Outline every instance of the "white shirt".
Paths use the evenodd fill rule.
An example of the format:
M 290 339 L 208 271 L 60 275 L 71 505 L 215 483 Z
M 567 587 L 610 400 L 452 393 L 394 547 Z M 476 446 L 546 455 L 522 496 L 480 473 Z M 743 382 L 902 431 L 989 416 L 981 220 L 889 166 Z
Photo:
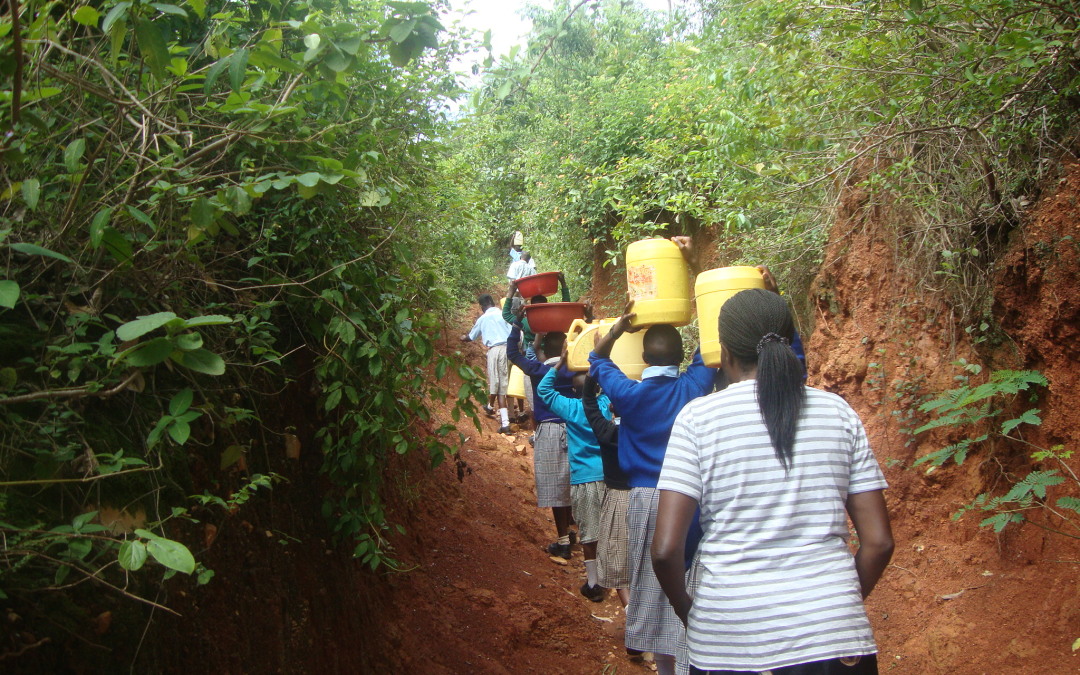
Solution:
M 509 280 L 516 280 L 526 276 L 530 276 L 536 274 L 535 264 L 531 260 L 527 261 L 519 259 L 510 264 L 506 275 Z
M 805 406 L 799 421 L 790 472 L 786 473 L 775 455 L 756 400 L 756 380 L 734 383 L 723 391 L 689 402 L 675 421 L 657 488 L 682 493 L 700 502 L 703 534 L 699 549 L 703 575 L 690 612 L 687 633 L 691 664 L 705 670 L 757 671 L 839 657 L 874 653 L 876 648 L 863 605 L 853 557 L 847 545 L 848 531 L 845 504 L 848 495 L 886 488 L 886 482 L 871 451 L 860 418 L 840 396 L 807 387 Z

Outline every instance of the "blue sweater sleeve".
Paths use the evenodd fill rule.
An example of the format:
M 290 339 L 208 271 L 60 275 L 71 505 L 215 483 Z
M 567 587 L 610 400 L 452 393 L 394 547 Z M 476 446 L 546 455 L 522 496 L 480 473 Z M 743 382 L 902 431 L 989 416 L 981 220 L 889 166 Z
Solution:
M 631 394 L 633 390 L 639 383 L 627 377 L 610 358 L 602 357 L 593 352 L 589 354 L 590 375 L 596 379 L 612 401 L 618 406 L 625 397 Z
M 699 387 L 702 393 L 710 391 L 717 372 L 717 368 L 711 368 L 704 365 L 700 352 L 700 348 L 695 350 L 692 361 L 685 372 L 682 376 L 690 379 Z
M 536 392 L 547 407 L 552 412 L 565 420 L 573 416 L 574 408 L 571 401 L 577 401 L 580 406 L 580 401 L 575 399 L 570 399 L 557 392 L 554 387 L 554 382 L 557 376 L 557 368 L 550 368 L 540 381 L 537 386 Z

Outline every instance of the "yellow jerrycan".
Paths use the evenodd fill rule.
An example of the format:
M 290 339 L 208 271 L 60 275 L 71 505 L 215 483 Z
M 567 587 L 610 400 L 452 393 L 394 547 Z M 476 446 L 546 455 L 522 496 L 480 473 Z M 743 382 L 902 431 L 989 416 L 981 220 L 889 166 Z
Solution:
M 740 291 L 755 288 L 764 288 L 764 281 L 760 271 L 754 267 L 744 266 L 734 266 L 708 270 L 698 275 L 695 284 L 696 301 L 698 314 L 701 356 L 706 365 L 712 367 L 720 367 L 721 347 L 719 337 L 718 320 L 722 306 L 731 297 Z
M 593 323 L 587 323 L 582 320 L 575 320 L 566 336 L 569 341 L 573 335 L 573 342 L 568 342 L 568 368 L 573 371 L 584 372 L 589 369 L 588 355 L 594 349 L 596 342 L 603 338 L 618 319 L 610 318 Z M 623 333 L 612 347 L 611 359 L 626 376 L 639 381 L 646 365 L 643 359 L 643 339 L 645 330 L 632 333 Z
M 635 328 L 661 324 L 680 326 L 691 322 L 692 310 L 688 265 L 677 245 L 668 239 L 655 238 L 635 242 L 629 245 L 626 252 L 626 267 L 629 298 L 634 302 L 633 310 L 636 315 L 632 323 Z
M 526 399 L 525 382 L 525 376 L 522 370 L 515 365 L 512 364 L 509 376 L 507 392 L 507 396 L 520 399 Z
M 597 330 L 601 327 L 599 322 L 589 323 L 580 318 L 574 320 L 566 334 L 566 340 L 568 356 L 567 366 L 570 371 L 585 372 L 589 369 L 588 355 L 593 349 L 597 339 Z

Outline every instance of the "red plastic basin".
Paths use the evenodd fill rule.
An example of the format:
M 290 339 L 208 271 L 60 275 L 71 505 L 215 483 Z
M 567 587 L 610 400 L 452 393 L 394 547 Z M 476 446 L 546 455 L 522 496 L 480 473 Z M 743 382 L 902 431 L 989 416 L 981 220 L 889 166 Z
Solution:
M 526 304 L 525 312 L 531 332 L 566 332 L 575 319 L 585 319 L 585 303 L 566 302 L 550 303 Z
M 554 295 L 558 290 L 559 276 L 559 272 L 546 272 L 533 275 L 522 277 L 518 279 L 516 285 L 518 290 L 523 298 L 528 299 L 537 295 L 550 296 Z

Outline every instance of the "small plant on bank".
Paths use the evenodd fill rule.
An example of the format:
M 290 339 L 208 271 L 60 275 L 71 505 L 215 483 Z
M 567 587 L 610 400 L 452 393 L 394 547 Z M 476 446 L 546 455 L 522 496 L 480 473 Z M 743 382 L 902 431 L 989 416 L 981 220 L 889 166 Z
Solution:
M 935 419 L 915 429 L 915 434 L 938 428 L 981 430 L 979 434 L 961 440 L 917 459 L 912 467 L 929 463 L 927 474 L 951 460 L 961 465 L 971 452 L 994 439 L 1029 445 L 1016 431 L 1024 424 L 1040 426 L 1039 408 L 1029 408 L 1016 417 L 1006 414 L 1007 405 L 1022 392 L 1032 391 L 1031 400 L 1035 401 L 1034 386 L 1048 386 L 1047 378 L 1037 371 L 994 371 L 986 383 L 976 386 L 969 385 L 970 375 L 980 373 L 981 367 L 961 360 L 953 364 L 963 367 L 965 374 L 958 376 L 963 386 L 945 392 L 919 407 L 924 412 L 937 414 Z M 1031 456 L 1037 463 L 1055 463 L 1057 468 L 1035 469 L 1013 484 L 1005 494 L 993 497 L 986 493 L 981 494 L 952 515 L 957 521 L 970 511 L 980 511 L 986 516 L 980 523 L 980 527 L 991 527 L 998 533 L 1011 523 L 1019 524 L 1026 521 L 1054 533 L 1080 539 L 1080 498 L 1066 495 L 1053 500 L 1048 498 L 1048 488 L 1068 482 L 1080 488 L 1080 479 L 1070 464 L 1074 452 L 1057 444 L 1049 449 L 1033 446 L 1037 449 Z M 1059 517 L 1071 532 L 1028 520 L 1023 513 L 1032 509 L 1046 510 Z

